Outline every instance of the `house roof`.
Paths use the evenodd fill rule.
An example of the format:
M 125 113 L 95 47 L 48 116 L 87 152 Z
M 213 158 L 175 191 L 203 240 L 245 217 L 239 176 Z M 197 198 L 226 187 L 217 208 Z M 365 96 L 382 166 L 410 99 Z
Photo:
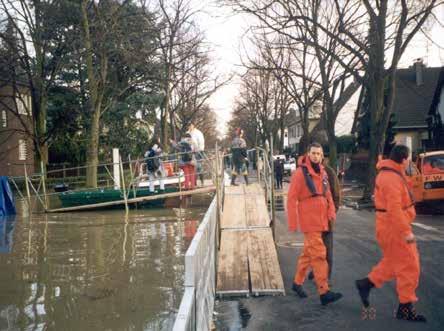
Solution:
M 423 83 L 418 86 L 416 82 L 416 71 L 414 66 L 403 69 L 398 69 L 397 74 L 397 81 L 396 94 L 394 104 L 394 111 L 396 123 L 394 127 L 398 129 L 407 128 L 418 128 L 427 127 L 427 119 L 430 108 L 432 104 L 441 71 L 443 71 L 444 67 L 422 67 L 423 77 Z

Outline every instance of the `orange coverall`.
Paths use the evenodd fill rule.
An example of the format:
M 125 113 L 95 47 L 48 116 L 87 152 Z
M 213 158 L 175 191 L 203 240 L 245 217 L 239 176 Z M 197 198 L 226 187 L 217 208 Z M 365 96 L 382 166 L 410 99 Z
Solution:
M 391 171 L 381 170 L 376 179 L 375 194 L 376 218 L 376 238 L 381 249 L 383 257 L 377 265 L 373 268 L 368 277 L 373 284 L 378 288 L 382 286 L 385 282 L 395 279 L 400 304 L 418 301 L 415 292 L 418 285 L 420 270 L 420 263 L 416 243 L 407 243 L 405 239 L 408 235 L 412 233 L 411 224 L 416 215 L 415 209 L 409 194 L 409 189 L 401 177 L 397 174 Z M 377 163 L 377 169 L 386 168 L 393 169 L 405 177 L 403 166 L 391 160 L 383 160 Z
M 295 276 L 294 283 L 300 285 L 304 282 L 307 272 L 310 268 L 313 270 L 318 291 L 320 295 L 324 294 L 329 291 L 328 280 L 328 265 L 326 259 L 326 249 L 322 239 L 322 232 L 329 230 L 329 220 L 333 222 L 336 218 L 334 202 L 329 188 L 327 187 L 325 191 L 325 196 L 317 196 L 313 197 L 311 192 L 307 186 L 302 169 L 302 167 L 306 167 L 313 181 L 317 193 L 323 193 L 323 181 L 329 180 L 323 166 L 320 164 L 320 174 L 317 174 L 312 168 L 308 157 L 303 157 L 299 163 L 298 169 L 293 173 L 288 193 L 287 207 L 288 217 L 288 225 L 290 231 L 298 230 L 304 234 L 304 245 L 302 253 L 299 257 Z

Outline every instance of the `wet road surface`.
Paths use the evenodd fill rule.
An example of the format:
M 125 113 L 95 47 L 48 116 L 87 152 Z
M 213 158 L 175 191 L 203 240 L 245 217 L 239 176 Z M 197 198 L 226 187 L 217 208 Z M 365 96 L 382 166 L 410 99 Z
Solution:
M 443 215 L 430 216 L 419 215 L 415 221 L 414 230 L 418 241 L 422 270 L 418 292 L 419 301 L 416 306 L 418 311 L 426 316 L 429 321 L 425 324 L 419 324 L 397 320 L 392 316 L 398 304 L 394 282 L 388 283 L 381 289 L 373 290 L 370 297 L 371 303 L 376 310 L 375 320 L 363 320 L 361 316 L 361 303 L 354 286 L 354 280 L 365 277 L 380 258 L 380 253 L 374 238 L 374 212 L 341 209 L 339 215 L 334 237 L 334 262 L 332 280 L 332 290 L 343 292 L 344 298 L 338 302 L 326 307 L 321 306 L 314 282 L 307 280 L 303 285 L 309 297 L 302 300 L 294 294 L 291 289 L 297 258 L 300 252 L 303 240 L 301 234 L 287 233 L 284 212 L 278 212 L 277 239 L 279 258 L 287 295 L 278 297 L 256 297 L 227 301 L 218 301 L 216 307 L 216 324 L 219 330 L 370 330 L 444 330 L 444 219 Z

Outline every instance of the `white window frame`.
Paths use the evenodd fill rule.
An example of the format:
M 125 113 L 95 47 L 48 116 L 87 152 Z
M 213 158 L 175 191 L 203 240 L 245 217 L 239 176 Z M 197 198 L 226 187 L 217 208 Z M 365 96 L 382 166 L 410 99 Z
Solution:
M 29 114 L 27 113 L 31 111 L 31 96 L 28 94 L 19 94 L 16 98 L 17 110 L 18 114 L 23 115 L 27 115 Z
M 2 125 L 1 126 L 2 128 L 6 128 L 7 126 L 7 115 L 6 110 L 2 110 L 1 113 L 1 121 Z
M 18 142 L 18 157 L 19 161 L 26 161 L 27 159 L 27 143 L 26 139 L 19 139 Z

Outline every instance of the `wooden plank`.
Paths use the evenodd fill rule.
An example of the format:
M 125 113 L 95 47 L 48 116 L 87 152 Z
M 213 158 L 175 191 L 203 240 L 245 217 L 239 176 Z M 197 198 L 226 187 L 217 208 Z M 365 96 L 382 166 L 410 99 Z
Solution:
M 246 186 L 245 187 L 245 193 L 248 195 L 256 195 L 254 194 L 264 195 L 264 191 L 261 186 L 260 183 L 252 183 Z
M 218 257 L 217 287 L 216 292 L 221 295 L 249 295 L 248 255 L 247 253 L 248 247 L 248 235 L 247 231 L 222 231 L 220 251 Z
M 221 219 L 221 229 L 231 229 L 235 228 L 244 229 L 247 227 L 246 215 L 245 210 L 245 195 L 225 195 L 224 200 L 224 207 Z
M 265 201 L 264 195 L 258 195 L 254 194 L 256 195 L 247 196 L 245 200 L 246 206 L 246 223 L 249 228 L 264 227 L 268 228 L 270 224 L 270 219 Z
M 154 200 L 168 198 L 173 197 L 186 196 L 196 194 L 200 194 L 215 191 L 215 186 L 208 187 L 204 187 L 192 190 L 182 191 L 175 192 L 171 193 L 158 194 L 158 195 L 133 198 L 127 200 L 128 203 L 133 203 Z M 113 201 L 101 203 L 70 207 L 54 209 L 46 210 L 46 212 L 50 213 L 61 212 L 74 211 L 92 209 L 124 204 L 126 200 L 119 200 L 117 201 Z
M 232 195 L 237 196 L 246 194 L 245 193 L 244 184 L 239 185 L 233 186 L 233 185 L 225 187 L 225 195 Z
M 257 229 L 254 231 L 248 231 L 248 259 L 250 274 L 251 286 L 251 290 L 254 295 L 275 294 L 285 294 L 282 276 L 280 268 L 277 254 L 272 235 L 271 229 Z

